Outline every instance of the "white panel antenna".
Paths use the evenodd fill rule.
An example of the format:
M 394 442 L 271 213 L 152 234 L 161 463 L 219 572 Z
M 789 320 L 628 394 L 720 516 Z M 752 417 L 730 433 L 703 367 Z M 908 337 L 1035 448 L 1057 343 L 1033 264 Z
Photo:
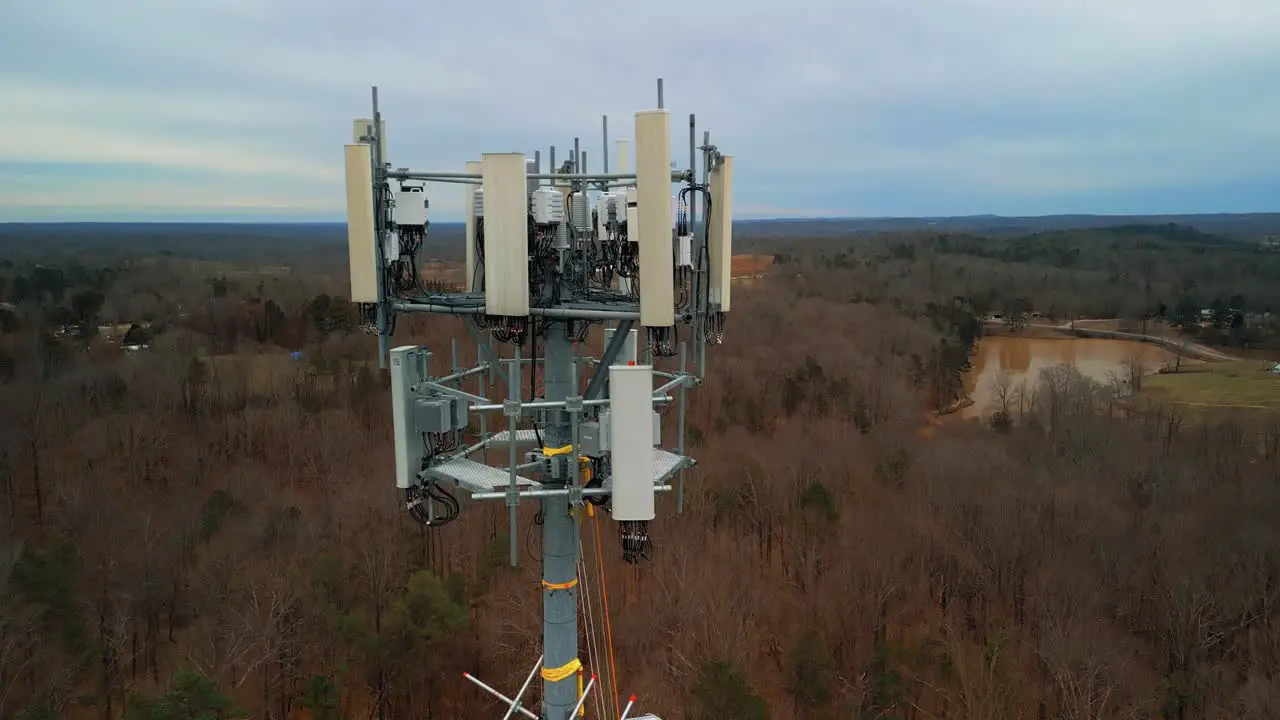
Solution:
M 422 348 L 415 346 L 401 346 L 390 350 L 390 367 L 393 420 L 396 454 L 396 484 L 398 488 L 407 490 L 417 484 L 422 458 L 426 451 L 422 433 L 416 431 L 414 424 L 414 411 L 415 399 L 411 387 L 423 381 L 427 354 Z
M 366 144 L 351 144 L 344 146 L 350 279 L 351 283 L 350 300 L 356 303 L 374 303 L 378 301 L 378 275 L 373 194 L 371 147 Z
M 633 329 L 628 332 L 627 338 L 623 341 L 623 345 L 617 356 L 616 362 L 623 365 L 630 363 L 638 362 L 637 349 L 637 342 L 638 332 Z M 606 347 L 611 343 L 617 331 L 615 328 L 606 328 L 604 331 L 604 340 Z
M 620 139 L 616 141 L 616 172 L 622 174 L 626 174 L 630 173 L 631 164 L 630 145 L 628 140 L 624 139 Z
M 484 153 L 482 163 L 484 208 L 483 229 L 486 314 L 497 316 L 522 317 L 529 315 L 528 195 L 527 191 L 526 156 L 522 153 Z
M 636 112 L 635 121 L 637 193 L 637 219 L 640 227 L 627 229 L 630 237 L 638 228 L 640 300 L 641 324 L 647 327 L 671 327 L 674 323 L 674 260 L 672 250 L 672 226 L 670 135 L 670 115 L 665 109 Z
M 476 292 L 481 285 L 481 275 L 477 272 L 476 233 L 476 225 L 477 215 L 476 210 L 475 192 L 481 188 L 480 183 L 463 185 L 464 193 L 465 233 L 465 288 L 467 292 Z M 468 161 L 465 165 L 465 171 L 469 174 L 478 174 L 482 172 L 482 163 L 478 161 Z
M 646 522 L 655 518 L 655 488 L 652 471 L 653 368 L 646 365 L 614 365 L 609 368 L 610 396 L 609 446 L 612 457 L 612 516 L 616 521 Z
M 708 256 L 710 267 L 709 287 L 712 304 L 718 304 L 720 312 L 729 312 L 732 268 L 733 156 L 722 155 L 718 164 L 711 170 L 710 187 L 713 200 L 709 220 Z

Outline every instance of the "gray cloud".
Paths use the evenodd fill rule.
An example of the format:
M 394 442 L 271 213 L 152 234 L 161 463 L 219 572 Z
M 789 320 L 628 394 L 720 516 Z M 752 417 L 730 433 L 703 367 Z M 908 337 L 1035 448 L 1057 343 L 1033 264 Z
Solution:
M 565 149 L 580 135 L 595 167 L 600 163 L 599 115 L 609 113 L 612 138 L 629 136 L 632 112 L 655 105 L 653 78 L 665 77 L 677 159 L 684 163 L 689 111 L 724 150 L 738 155 L 738 205 L 746 214 L 874 214 L 1072 210 L 1100 193 L 1149 205 L 1133 210 L 1176 211 L 1201 187 L 1210 206 L 1223 187 L 1277 185 L 1280 154 L 1280 2 L 1255 0 L 1192 3 L 1181 0 L 933 0 L 927 3 L 856 0 L 782 4 L 757 0 L 633 3 L 444 3 L 223 0 L 44 1 L 7 7 L 0 35 L 0 163 L 108 163 L 122 168 L 112 179 L 85 178 L 84 198 L 146 210 L 255 202 L 328 216 L 341 213 L 341 145 L 349 140 L 350 118 L 368 114 L 368 85 L 380 85 L 393 163 L 421 168 L 454 169 L 485 151 Z M 67 179 L 44 175 L 19 181 L 0 172 L 0 218 L 57 206 Z M 129 170 L 141 166 L 183 169 L 181 178 L 162 183 Z M 432 205 L 447 214 L 461 207 L 461 193 L 445 186 Z

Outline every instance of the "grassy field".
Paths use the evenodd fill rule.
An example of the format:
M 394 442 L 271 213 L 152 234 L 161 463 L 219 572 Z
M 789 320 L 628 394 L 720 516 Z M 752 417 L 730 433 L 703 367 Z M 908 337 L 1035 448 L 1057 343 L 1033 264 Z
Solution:
M 1230 409 L 1280 410 L 1280 376 L 1270 373 L 1271 362 L 1253 359 L 1185 365 L 1180 373 L 1154 375 L 1145 379 L 1143 393 L 1154 399 L 1162 399 L 1194 407 Z

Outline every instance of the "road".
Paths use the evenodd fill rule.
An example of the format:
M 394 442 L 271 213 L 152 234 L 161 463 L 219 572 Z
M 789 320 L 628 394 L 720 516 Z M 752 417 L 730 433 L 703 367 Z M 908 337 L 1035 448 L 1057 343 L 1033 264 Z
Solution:
M 1103 338 L 1144 342 L 1156 345 L 1174 353 L 1179 353 L 1184 356 L 1212 362 L 1230 361 L 1236 359 L 1220 351 L 1198 343 L 1149 335 L 1081 326 L 1094 323 L 1117 322 L 1113 319 L 1081 319 L 1059 325 L 1031 324 L 1027 326 L 1055 330 L 1080 337 Z

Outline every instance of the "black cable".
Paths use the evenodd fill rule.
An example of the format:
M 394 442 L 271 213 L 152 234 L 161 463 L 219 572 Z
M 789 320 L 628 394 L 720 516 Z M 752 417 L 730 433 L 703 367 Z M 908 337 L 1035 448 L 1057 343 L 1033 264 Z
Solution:
M 474 252 L 474 266 L 472 272 L 471 287 L 478 291 L 483 289 L 481 281 L 482 277 L 481 273 L 484 267 L 484 222 L 483 217 L 477 217 L 475 221 L 474 241 L 475 245 Z
M 647 341 L 650 352 L 656 357 L 670 357 L 674 355 L 679 342 L 679 325 L 674 325 L 670 327 L 656 327 L 648 328 Z
M 623 560 L 631 565 L 650 558 L 652 544 L 648 534 L 648 521 L 620 521 L 618 525 L 620 538 L 623 549 Z
M 709 269 L 710 219 L 713 206 L 712 194 L 707 186 L 699 184 L 691 184 L 681 189 L 678 198 L 685 201 L 687 207 L 687 197 L 696 192 L 702 196 L 705 210 L 705 219 L 703 223 L 703 241 L 699 250 L 700 267 Z M 704 307 L 709 307 L 710 293 L 710 285 L 704 278 L 700 289 Z M 681 216 L 684 221 L 685 232 L 696 232 L 696 228 L 690 227 L 688 220 L 682 212 Z
M 603 486 L 604 476 L 604 461 L 600 458 L 592 458 L 590 462 L 591 464 L 591 479 L 583 486 L 586 488 L 599 488 Z M 587 495 L 589 496 L 584 496 L 586 501 L 598 507 L 604 506 L 608 500 L 608 496 Z

